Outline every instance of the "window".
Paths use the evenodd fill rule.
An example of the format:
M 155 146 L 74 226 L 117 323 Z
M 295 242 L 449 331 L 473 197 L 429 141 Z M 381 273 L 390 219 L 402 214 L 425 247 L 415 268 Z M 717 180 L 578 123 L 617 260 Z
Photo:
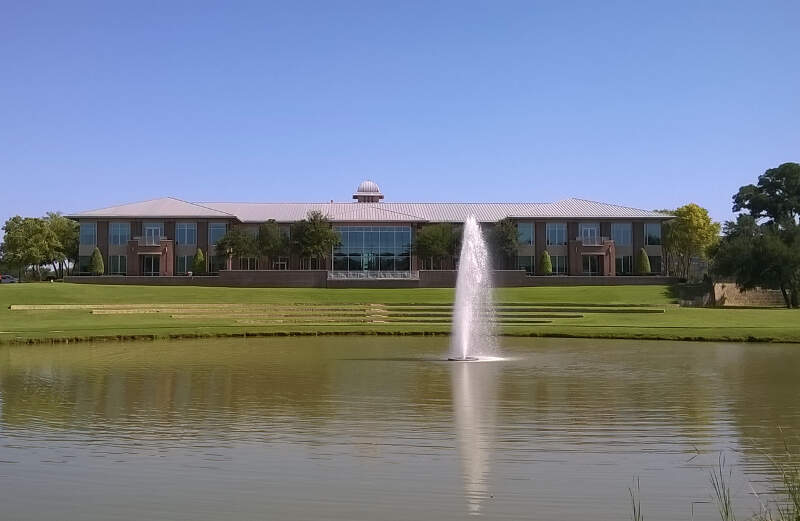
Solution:
M 244 257 L 240 259 L 240 270 L 257 270 L 258 262 L 256 257 Z
M 661 245 L 661 223 L 645 223 L 645 245 Z
M 176 256 L 176 274 L 185 274 L 193 270 L 194 256 Z
M 142 271 L 143 276 L 160 276 L 160 256 L 156 255 L 141 255 Z
M 410 259 L 411 253 L 411 228 L 407 226 L 343 226 L 334 228 L 340 237 L 340 244 L 333 250 L 333 270 L 338 271 L 410 271 L 411 267 Z
M 301 260 L 301 269 L 306 270 L 318 270 L 320 265 L 318 257 L 302 257 Z
M 196 223 L 190 223 L 180 222 L 176 224 L 176 233 L 175 240 L 177 245 L 194 245 L 197 243 L 196 238 Z
M 632 244 L 632 223 L 628 222 L 622 222 L 620 223 L 616 222 L 611 224 L 611 229 L 612 239 L 616 245 L 627 246 Z
M 517 269 L 524 270 L 527 275 L 534 275 L 534 271 L 535 265 L 533 256 L 517 256 Z
M 526 223 L 522 222 L 517 224 L 518 242 L 521 245 L 534 245 L 534 227 L 533 223 Z
M 599 223 L 579 223 L 579 237 L 584 245 L 596 245 L 600 244 Z
M 217 273 L 222 270 L 226 269 L 226 264 L 227 256 L 221 255 L 215 255 L 210 257 L 209 266 L 209 271 L 212 273 Z
M 650 264 L 651 269 L 651 273 L 662 273 L 662 256 L 648 256 Z
M 163 223 L 143 223 L 143 234 L 145 245 L 159 245 L 161 240 L 164 236 L 164 228 Z
M 111 255 L 113 256 L 109 256 L 109 265 L 110 263 L 109 272 L 112 275 L 126 275 L 127 269 L 127 256 Z
M 633 273 L 633 256 L 618 256 L 615 258 L 616 270 L 616 275 L 625 275 Z
M 78 272 L 81 274 L 89 274 L 89 268 L 91 257 L 89 256 L 79 256 L 78 261 Z
M 225 235 L 227 231 L 227 227 L 226 223 L 209 223 L 208 227 L 209 241 L 209 245 L 215 245 L 219 239 Z
M 583 273 L 586 275 L 590 275 L 594 276 L 599 274 L 599 256 L 593 255 L 583 255 L 582 257 Z
M 546 223 L 546 233 L 547 245 L 567 245 L 567 227 L 566 223 Z
M 272 270 L 287 270 L 289 261 L 288 257 L 276 257 L 272 262 Z
M 567 274 L 567 256 L 551 256 L 552 274 Z
M 96 222 L 80 222 L 80 245 L 96 245 Z
M 126 245 L 130 237 L 130 222 L 111 222 L 109 227 L 110 233 L 110 245 Z

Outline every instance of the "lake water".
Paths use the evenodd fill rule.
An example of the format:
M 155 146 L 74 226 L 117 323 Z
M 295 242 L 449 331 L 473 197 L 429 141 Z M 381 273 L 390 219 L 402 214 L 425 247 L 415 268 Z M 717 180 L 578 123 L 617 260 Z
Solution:
M 543 339 L 502 339 L 504 361 L 479 363 L 445 362 L 448 338 L 314 337 L 81 345 L 0 347 L 0 520 L 257 520 L 270 519 L 377 520 L 462 519 L 466 518 L 617 521 L 630 518 L 629 487 L 637 476 L 647 520 L 707 519 L 719 519 L 710 500 L 709 470 L 723 453 L 733 474 L 733 493 L 743 518 L 757 507 L 750 490 L 770 491 L 774 479 L 767 456 L 781 454 L 784 441 L 800 435 L 800 346 Z

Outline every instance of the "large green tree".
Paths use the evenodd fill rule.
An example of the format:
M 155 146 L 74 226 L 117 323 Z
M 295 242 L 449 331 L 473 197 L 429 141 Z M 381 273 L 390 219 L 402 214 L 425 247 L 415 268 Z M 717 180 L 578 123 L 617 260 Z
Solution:
M 797 307 L 800 299 L 800 214 L 800 163 L 784 163 L 775 168 L 769 169 L 758 178 L 757 184 L 743 185 L 733 197 L 733 210 L 741 213 L 735 222 L 726 223 L 723 238 L 713 252 L 713 271 L 720 276 L 734 278 L 739 287 L 746 290 L 757 287 L 780 289 L 787 307 Z
M 52 252 L 52 257 L 50 261 L 56 274 L 57 278 L 63 278 L 70 266 L 75 266 L 78 261 L 79 239 L 79 225 L 77 222 L 62 216 L 59 212 L 48 212 L 44 219 L 46 224 L 54 234 L 58 242 L 59 247 Z
M 322 261 L 330 256 L 334 247 L 338 246 L 340 242 L 339 237 L 328 218 L 319 211 L 310 211 L 304 220 L 294 223 L 291 227 L 291 249 L 300 256 L 306 258 L 314 257 L 320 260 L 320 266 L 325 265 Z
M 668 274 L 688 279 L 692 258 L 707 258 L 708 249 L 719 240 L 720 225 L 711 219 L 707 210 L 694 203 L 690 203 L 673 211 L 666 211 L 675 217 L 663 223 L 662 228 L 662 245 L 665 264 Z
M 280 227 L 275 220 L 271 219 L 260 225 L 257 242 L 257 248 L 260 255 L 267 258 L 271 261 L 277 257 L 286 256 L 290 249 L 290 242 L 288 236 Z
M 500 257 L 497 263 L 498 267 L 503 269 L 513 264 L 519 248 L 519 234 L 516 223 L 512 218 L 504 218 L 496 223 L 492 231 L 491 238 L 492 248 Z
M 237 227 L 231 229 L 216 242 L 216 250 L 219 252 L 225 252 L 228 258 L 235 257 L 252 257 L 258 255 L 258 246 L 255 236 L 242 228 Z
M 459 236 L 454 227 L 451 223 L 426 224 L 417 231 L 415 239 L 415 244 L 417 255 L 421 258 L 430 259 L 431 267 L 434 268 L 438 265 L 440 270 L 445 266 L 454 267 L 453 259 L 458 249 L 459 241 Z
M 26 218 L 15 216 L 6 221 L 3 227 L 4 233 L 2 248 L 3 260 L 5 264 L 18 267 L 23 271 L 31 270 L 36 277 L 41 279 L 43 265 L 51 263 L 61 249 L 61 245 L 56 235 L 43 218 Z

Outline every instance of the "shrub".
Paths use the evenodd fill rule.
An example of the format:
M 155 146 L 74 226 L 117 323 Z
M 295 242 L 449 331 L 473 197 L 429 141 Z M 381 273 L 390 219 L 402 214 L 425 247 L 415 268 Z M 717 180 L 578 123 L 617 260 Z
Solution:
M 206 266 L 205 259 L 202 249 L 198 248 L 194 256 L 192 266 L 192 270 L 193 274 L 201 274 L 206 272 Z
M 89 271 L 94 275 L 102 275 L 105 271 L 103 258 L 101 253 L 98 247 L 95 247 L 92 252 L 89 267 Z
M 552 266 L 551 259 L 549 253 L 545 249 L 542 254 L 539 260 L 539 271 L 538 269 L 540 275 L 552 275 Z
M 643 247 L 639 253 L 637 257 L 636 272 L 639 274 L 651 274 L 651 268 L 648 255 L 646 251 Z

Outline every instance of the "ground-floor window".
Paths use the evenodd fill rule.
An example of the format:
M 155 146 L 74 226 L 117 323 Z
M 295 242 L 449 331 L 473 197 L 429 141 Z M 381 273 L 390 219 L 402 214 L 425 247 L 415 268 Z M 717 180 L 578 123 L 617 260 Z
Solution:
M 343 226 L 335 228 L 341 243 L 334 249 L 333 270 L 338 271 L 411 271 L 411 228 L 407 226 Z
M 633 256 L 618 256 L 615 258 L 616 270 L 616 275 L 631 274 L 633 271 Z
M 518 270 L 525 270 L 527 275 L 534 275 L 535 271 L 534 269 L 535 267 L 534 256 L 517 256 L 516 266 Z
M 161 258 L 157 255 L 142 255 L 141 258 L 142 268 L 141 273 L 146 276 L 160 276 L 160 264 Z
M 90 272 L 89 268 L 90 264 L 91 258 L 90 256 L 79 256 L 78 261 L 78 274 L 89 274 Z
M 420 265 L 422 270 L 447 270 L 452 269 L 447 257 L 425 257 L 419 259 Z
M 567 256 L 551 256 L 552 274 L 567 274 Z
M 223 255 L 216 255 L 210 257 L 209 262 L 209 273 L 217 273 L 220 271 L 225 269 L 227 257 Z
M 240 270 L 258 270 L 258 259 L 255 257 L 244 257 L 240 259 Z
M 109 257 L 109 273 L 112 275 L 126 275 L 127 271 L 127 256 L 121 256 L 113 255 Z
M 301 269 L 306 270 L 316 270 L 320 269 L 320 263 L 319 258 L 315 257 L 302 257 L 301 260 Z
M 289 258 L 287 257 L 277 257 L 272 260 L 272 270 L 288 270 Z
M 662 269 L 662 256 L 649 256 L 648 255 L 651 269 L 651 273 L 661 273 Z
M 176 274 L 186 274 L 193 269 L 194 256 L 177 256 L 176 259 Z
M 582 255 L 583 273 L 586 275 L 598 275 L 600 271 L 599 267 L 600 263 L 599 256 L 595 255 Z

